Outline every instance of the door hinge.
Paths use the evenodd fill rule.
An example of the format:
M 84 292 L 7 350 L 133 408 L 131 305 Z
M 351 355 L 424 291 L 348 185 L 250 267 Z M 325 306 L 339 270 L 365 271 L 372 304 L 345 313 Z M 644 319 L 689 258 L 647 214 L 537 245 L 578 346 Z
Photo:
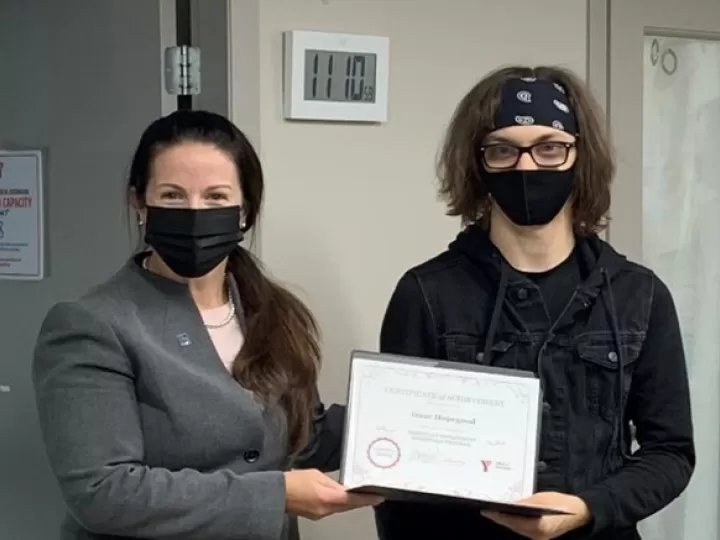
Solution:
M 201 75 L 200 48 L 183 45 L 166 48 L 164 57 L 165 63 L 165 88 L 168 93 L 174 95 L 195 95 L 200 94 L 201 88 Z

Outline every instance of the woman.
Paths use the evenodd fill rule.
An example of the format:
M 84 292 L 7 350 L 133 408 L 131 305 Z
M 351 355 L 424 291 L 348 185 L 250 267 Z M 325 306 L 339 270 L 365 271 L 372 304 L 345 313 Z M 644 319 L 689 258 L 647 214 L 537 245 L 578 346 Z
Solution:
M 320 356 L 317 327 L 311 313 L 295 296 L 266 277 L 251 255 L 238 244 L 258 220 L 263 192 L 263 174 L 257 155 L 245 136 L 227 119 L 210 113 L 184 111 L 157 120 L 143 134 L 131 165 L 128 194 L 150 249 L 132 258 L 114 277 L 79 300 L 54 306 L 43 324 L 35 352 L 34 377 L 40 420 L 52 467 L 69 508 L 61 537 L 65 540 L 124 538 L 203 540 L 277 540 L 297 537 L 296 522 L 287 515 L 314 519 L 379 502 L 376 498 L 351 495 L 322 472 L 338 468 L 344 409 L 335 406 L 325 410 L 317 399 L 316 386 Z
M 449 128 L 439 164 L 441 191 L 452 215 L 461 217 L 466 227 L 444 253 L 408 271 L 399 282 L 387 309 L 381 332 L 381 349 L 386 352 L 519 369 L 538 374 L 544 393 L 536 494 L 525 502 L 566 509 L 571 515 L 525 518 L 450 507 L 431 507 L 387 502 L 375 510 L 381 540 L 482 539 L 490 540 L 572 538 L 627 540 L 639 538 L 635 524 L 671 503 L 688 484 L 695 462 L 688 381 L 677 315 L 669 290 L 650 270 L 627 260 L 596 235 L 604 228 L 610 204 L 610 184 L 614 170 L 609 142 L 588 89 L 568 71 L 546 67 L 509 67 L 496 71 L 479 82 L 460 103 Z M 631 453 L 632 427 L 640 448 Z

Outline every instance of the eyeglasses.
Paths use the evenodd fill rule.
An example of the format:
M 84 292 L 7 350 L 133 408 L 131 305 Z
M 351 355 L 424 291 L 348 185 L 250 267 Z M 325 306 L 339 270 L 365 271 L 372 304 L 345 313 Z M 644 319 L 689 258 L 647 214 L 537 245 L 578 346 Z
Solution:
M 571 149 L 575 147 L 575 143 L 552 141 L 546 141 L 529 146 L 518 146 L 506 143 L 491 144 L 480 147 L 485 166 L 490 169 L 511 169 L 516 167 L 522 155 L 528 153 L 539 168 L 553 168 L 562 166 L 567 162 Z

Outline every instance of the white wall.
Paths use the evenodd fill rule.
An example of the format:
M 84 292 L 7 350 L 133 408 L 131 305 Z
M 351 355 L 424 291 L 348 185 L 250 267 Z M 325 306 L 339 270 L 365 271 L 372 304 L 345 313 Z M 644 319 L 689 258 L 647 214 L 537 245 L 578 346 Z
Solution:
M 376 349 L 382 315 L 394 285 L 403 271 L 442 250 L 460 229 L 457 221 L 446 217 L 435 193 L 434 161 L 443 132 L 458 101 L 483 74 L 499 65 L 509 63 L 562 63 L 584 76 L 586 69 L 587 3 L 577 0 L 506 0 L 500 1 L 422 0 L 231 0 L 231 115 L 259 146 L 267 175 L 267 198 L 260 239 L 260 254 L 275 276 L 296 287 L 318 318 L 324 334 L 325 360 L 320 387 L 326 400 L 344 402 L 349 352 L 353 348 Z M 387 124 L 375 126 L 285 123 L 282 118 L 282 31 L 294 29 L 338 31 L 391 37 L 390 118 Z M 361 512 L 304 525 L 304 540 L 375 539 L 370 512 Z

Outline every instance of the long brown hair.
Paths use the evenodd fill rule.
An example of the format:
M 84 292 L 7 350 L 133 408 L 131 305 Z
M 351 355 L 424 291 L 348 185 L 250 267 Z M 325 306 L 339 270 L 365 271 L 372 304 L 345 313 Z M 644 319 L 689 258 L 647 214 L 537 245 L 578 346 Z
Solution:
M 320 364 L 319 328 L 311 312 L 294 294 L 269 278 L 256 257 L 239 245 L 230 256 L 228 266 L 238 286 L 246 321 L 244 345 L 232 367 L 233 378 L 265 402 L 277 400 L 287 415 L 289 453 L 296 454 L 307 444 L 312 422 L 313 405 Z M 263 199 L 264 175 L 258 155 L 247 138 L 231 121 L 217 114 L 201 111 L 178 111 L 153 122 L 143 134 L 132 161 L 128 187 L 140 201 L 144 202 L 150 175 L 152 161 L 159 151 L 184 142 L 198 142 L 210 144 L 227 153 L 235 161 L 243 197 L 243 211 L 246 233 L 258 222 Z
M 488 190 L 482 180 L 478 154 L 479 148 L 488 134 L 495 130 L 494 121 L 501 97 L 501 91 L 507 80 L 519 78 L 537 78 L 556 82 L 566 89 L 569 101 L 577 116 L 579 127 L 577 141 L 576 180 L 572 196 L 573 224 L 576 235 L 587 235 L 599 232 L 607 226 L 610 203 L 610 188 L 615 170 L 613 155 L 600 109 L 586 85 L 572 72 L 564 68 L 543 66 L 539 67 L 509 66 L 494 71 L 478 82 L 459 103 L 448 128 L 438 160 L 439 195 L 448 206 L 448 215 L 461 217 L 464 224 L 478 223 L 486 228 L 489 224 L 490 200 Z

